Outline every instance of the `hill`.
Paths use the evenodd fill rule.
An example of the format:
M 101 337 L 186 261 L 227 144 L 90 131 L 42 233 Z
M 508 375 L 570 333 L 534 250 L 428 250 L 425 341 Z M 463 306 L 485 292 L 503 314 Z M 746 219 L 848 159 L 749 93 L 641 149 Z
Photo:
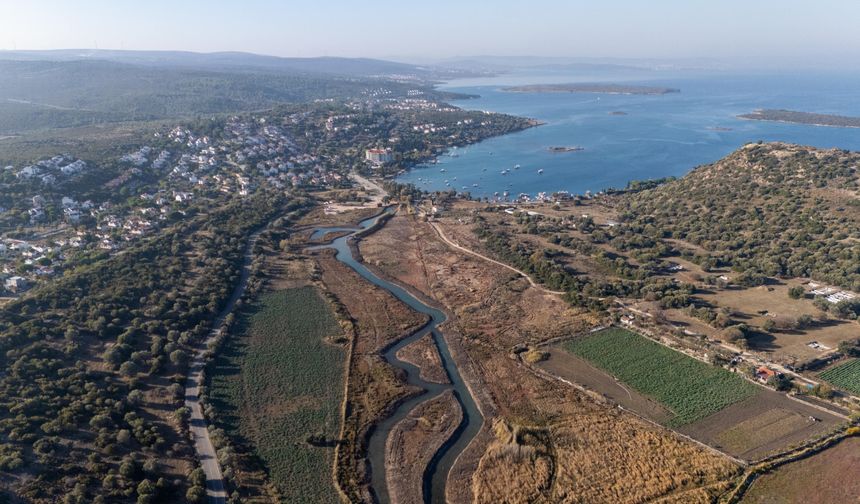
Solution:
M 410 76 L 417 78 L 433 78 L 451 71 L 439 67 L 421 66 L 368 58 L 318 57 L 310 58 L 288 58 L 241 52 L 227 52 L 201 53 L 182 51 L 127 51 L 113 50 L 71 49 L 69 50 L 35 51 L 0 51 L 0 59 L 24 61 L 108 61 L 121 64 L 219 71 L 260 71 L 290 73 L 306 73 L 327 74 L 343 76 L 378 76 L 387 75 Z
M 835 149 L 825 150 L 780 143 L 747 145 L 716 163 L 695 169 L 685 177 L 645 190 L 625 195 L 621 200 L 625 219 L 644 234 L 655 239 L 674 238 L 704 249 L 709 257 L 702 259 L 712 266 L 727 266 L 748 276 L 808 277 L 860 291 L 860 199 L 857 168 L 860 163 L 860 154 Z
M 415 67 L 371 60 L 315 59 L 290 64 L 263 56 L 193 55 L 182 53 L 156 60 L 143 53 L 125 59 L 139 62 L 134 64 L 98 59 L 3 59 L 9 52 L 0 55 L 0 136 L 35 130 L 115 122 L 187 117 L 203 114 L 229 113 L 265 109 L 279 104 L 366 96 L 399 97 L 418 90 L 432 98 L 450 98 L 458 95 L 434 91 L 428 81 L 418 78 L 408 81 L 359 75 L 357 74 L 399 70 L 407 71 Z M 336 70 L 350 75 L 335 75 Z

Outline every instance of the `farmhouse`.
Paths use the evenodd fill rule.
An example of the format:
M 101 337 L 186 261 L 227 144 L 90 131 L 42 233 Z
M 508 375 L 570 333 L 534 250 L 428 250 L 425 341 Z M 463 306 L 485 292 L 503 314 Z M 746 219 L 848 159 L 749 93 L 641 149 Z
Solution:
M 765 366 L 760 366 L 756 371 L 755 375 L 761 382 L 767 383 L 769 380 L 777 375 L 775 371 L 770 369 Z

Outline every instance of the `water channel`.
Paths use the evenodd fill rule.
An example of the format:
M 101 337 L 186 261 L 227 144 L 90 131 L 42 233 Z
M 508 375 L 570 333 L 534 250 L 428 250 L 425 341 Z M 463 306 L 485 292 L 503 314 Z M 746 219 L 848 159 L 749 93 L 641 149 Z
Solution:
M 481 427 L 482 416 L 471 394 L 466 386 L 452 357 L 447 342 L 437 328 L 447 319 L 445 313 L 423 302 L 398 285 L 380 278 L 354 258 L 349 242 L 361 232 L 376 225 L 392 209 L 388 209 L 383 213 L 360 222 L 357 229 L 352 233 L 335 239 L 329 244 L 317 246 L 312 249 L 335 249 L 336 258 L 371 283 L 385 290 L 415 310 L 430 317 L 430 321 L 424 326 L 385 350 L 382 356 L 389 364 L 404 371 L 407 383 L 422 388 L 424 392 L 401 403 L 390 416 L 378 424 L 370 436 L 368 454 L 371 471 L 371 488 L 378 501 L 382 504 L 390 503 L 385 474 L 385 446 L 391 429 L 417 405 L 433 398 L 447 390 L 452 390 L 463 412 L 463 419 L 454 433 L 434 455 L 424 474 L 423 483 L 424 502 L 435 504 L 444 503 L 447 478 L 451 468 L 457 457 L 474 437 Z M 451 383 L 441 384 L 427 382 L 419 378 L 419 368 L 396 358 L 396 352 L 427 334 L 431 334 Z M 329 233 L 351 230 L 355 228 L 332 227 L 315 229 L 311 239 L 320 239 Z

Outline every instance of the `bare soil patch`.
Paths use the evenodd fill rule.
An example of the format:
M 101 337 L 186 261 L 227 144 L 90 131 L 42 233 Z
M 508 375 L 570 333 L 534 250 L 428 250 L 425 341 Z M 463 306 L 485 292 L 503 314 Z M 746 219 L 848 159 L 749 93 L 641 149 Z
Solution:
M 654 420 L 658 422 L 664 422 L 671 418 L 671 412 L 658 402 L 651 399 L 626 386 L 607 373 L 597 368 L 585 360 L 560 348 L 548 347 L 549 358 L 538 364 L 541 368 L 555 375 L 600 393 L 614 402 Z
M 857 475 L 860 464 L 860 438 L 853 437 L 843 440 L 835 446 L 811 457 L 781 467 L 770 473 L 758 478 L 747 493 L 742 502 L 746 504 L 791 504 L 795 503 L 818 504 L 826 504 L 857 503 L 860 499 L 860 479 Z
M 444 368 L 436 346 L 431 334 L 429 333 L 419 339 L 399 350 L 395 356 L 399 359 L 414 365 L 420 369 L 420 376 L 423 380 L 435 383 L 446 384 L 450 382 Z
M 809 405 L 791 399 L 781 393 L 763 388 L 758 394 L 744 401 L 732 405 L 698 422 L 682 427 L 680 431 L 732 455 L 747 460 L 757 460 L 775 452 L 782 451 L 809 439 L 822 435 L 841 423 L 842 419 Z M 767 425 L 769 420 L 779 422 L 773 425 Z M 780 411 L 781 415 L 787 419 L 780 420 Z M 818 419 L 813 421 L 811 417 Z
M 423 504 L 423 473 L 435 453 L 456 429 L 462 419 L 462 411 L 452 391 L 448 390 L 435 398 L 419 404 L 402 420 L 396 424 L 390 433 L 386 445 L 386 477 L 391 501 L 400 504 Z
M 452 502 L 555 502 L 624 503 L 642 502 L 679 495 L 712 497 L 738 468 L 727 459 L 560 382 L 542 378 L 510 355 L 512 348 L 584 331 L 600 322 L 586 311 L 572 309 L 557 296 L 547 294 L 530 287 L 527 282 L 510 271 L 444 245 L 429 225 L 411 216 L 396 216 L 380 231 L 359 243 L 365 260 L 383 273 L 439 301 L 452 315 L 444 330 L 464 352 L 456 357 L 460 369 L 468 369 L 475 379 L 467 379 L 485 416 L 485 428 L 461 456 L 449 475 L 448 496 Z M 528 430 L 536 440 L 515 443 L 535 449 L 499 447 L 500 440 L 489 428 L 498 420 Z M 445 234 L 462 246 L 472 245 L 474 238 L 466 217 L 454 216 L 442 218 Z M 501 501 L 493 498 L 500 495 L 511 495 Z M 522 452 L 508 457 L 509 451 Z

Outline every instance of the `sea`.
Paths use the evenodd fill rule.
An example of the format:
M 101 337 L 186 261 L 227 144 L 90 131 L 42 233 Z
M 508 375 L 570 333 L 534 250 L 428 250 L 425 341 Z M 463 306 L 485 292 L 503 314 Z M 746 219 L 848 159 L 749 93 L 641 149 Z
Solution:
M 506 199 L 563 191 L 578 194 L 625 187 L 629 181 L 684 175 L 697 166 L 714 162 L 749 142 L 781 141 L 821 147 L 860 150 L 860 129 L 791 124 L 738 119 L 738 115 L 765 108 L 854 116 L 860 116 L 860 73 L 814 72 L 761 72 L 628 70 L 599 72 L 564 71 L 518 71 L 485 78 L 456 80 L 445 83 L 440 89 L 480 96 L 451 102 L 465 109 L 498 112 L 538 119 L 543 125 L 446 152 L 433 163 L 417 166 L 399 175 L 398 182 L 413 183 L 423 190 L 455 190 L 479 197 Z M 579 82 L 619 83 L 676 88 L 681 92 L 654 96 L 577 93 L 517 93 L 501 91 L 504 86 Z M 549 147 L 582 147 L 578 152 L 550 152 Z

